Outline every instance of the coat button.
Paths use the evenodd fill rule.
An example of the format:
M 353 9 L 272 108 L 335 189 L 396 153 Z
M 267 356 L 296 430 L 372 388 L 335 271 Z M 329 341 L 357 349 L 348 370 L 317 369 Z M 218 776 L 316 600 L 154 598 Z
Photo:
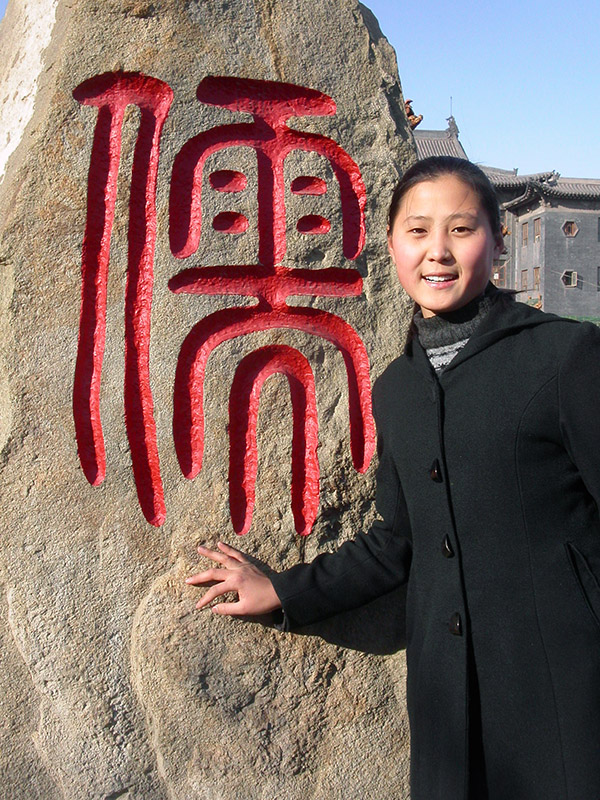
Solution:
M 455 555 L 448 535 L 446 535 L 442 543 L 442 554 L 447 558 L 451 558 Z
M 438 483 L 442 482 L 442 476 L 439 462 L 436 458 L 430 468 L 430 476 L 431 480 Z
M 449 623 L 449 629 L 452 634 L 458 636 L 462 636 L 462 623 L 460 615 L 457 611 L 451 617 Z

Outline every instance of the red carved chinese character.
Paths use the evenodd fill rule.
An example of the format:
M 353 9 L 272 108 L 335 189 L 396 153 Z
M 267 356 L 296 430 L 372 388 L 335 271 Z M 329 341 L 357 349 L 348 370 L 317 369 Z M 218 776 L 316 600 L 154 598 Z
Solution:
M 292 116 L 335 114 L 335 102 L 320 92 L 290 84 L 223 77 L 208 77 L 201 82 L 197 91 L 199 101 L 253 114 L 254 122 L 219 126 L 195 137 L 184 145 L 174 162 L 170 200 L 170 233 L 172 253 L 182 259 L 198 250 L 202 221 L 201 194 L 204 163 L 211 154 L 232 146 L 250 146 L 256 151 L 258 172 L 258 265 L 207 267 L 184 270 L 169 281 L 172 292 L 256 296 L 256 305 L 216 311 L 196 324 L 182 345 L 176 372 L 174 400 L 174 432 L 176 451 L 184 475 L 192 479 L 201 469 L 204 441 L 203 390 L 206 365 L 211 353 L 221 342 L 253 332 L 282 327 L 299 330 L 330 340 L 343 354 L 349 383 L 351 450 L 356 470 L 366 471 L 374 450 L 374 428 L 371 413 L 369 366 L 365 347 L 353 328 L 334 314 L 312 308 L 287 305 L 288 296 L 348 296 L 362 293 L 362 279 L 356 270 L 336 268 L 320 269 L 290 269 L 281 265 L 286 249 L 286 218 L 283 164 L 291 150 L 313 151 L 328 158 L 340 187 L 343 227 L 343 250 L 347 258 L 356 258 L 363 246 L 365 191 L 358 166 L 339 145 L 327 137 L 290 129 L 285 122 Z M 316 457 L 317 421 L 312 373 L 304 357 L 291 348 L 261 348 L 242 361 L 237 370 L 231 394 L 230 504 L 235 531 L 245 533 L 250 525 L 254 500 L 256 412 L 260 387 L 269 374 L 283 371 L 290 381 L 294 416 L 294 441 L 292 475 L 292 505 L 297 532 L 309 533 L 318 507 L 318 463 Z M 241 191 L 246 185 L 245 176 L 233 170 L 220 170 L 210 176 L 211 187 L 219 191 Z M 214 229 L 238 234 L 247 229 L 248 219 L 235 212 L 221 212 L 213 222 Z M 292 192 L 319 195 L 328 190 L 325 182 L 317 177 L 303 176 L 292 183 Z M 330 222 L 317 214 L 298 219 L 297 230 L 306 233 L 324 233 L 330 229 Z
M 292 507 L 296 530 L 301 534 L 309 533 L 317 515 L 319 502 L 319 467 L 317 455 L 318 439 L 318 425 L 314 378 L 308 360 L 296 350 L 283 344 L 259 348 L 247 355 L 238 366 L 230 392 L 229 407 L 230 464 L 229 473 L 231 518 L 236 531 L 242 535 L 249 530 L 252 520 L 257 463 L 256 427 L 259 408 L 260 391 L 265 380 L 274 373 L 283 373 L 289 378 L 293 415 L 292 462 Z
M 106 468 L 104 443 L 99 408 L 101 374 L 105 340 L 106 298 L 111 232 L 114 217 L 123 117 L 126 106 L 132 104 L 139 107 L 141 116 L 133 160 L 130 200 L 128 266 L 125 306 L 125 416 L 139 501 L 146 520 L 160 526 L 166 517 L 157 446 L 152 395 L 149 380 L 149 354 L 150 320 L 153 286 L 153 266 L 156 229 L 155 193 L 161 131 L 173 98 L 173 92 L 165 82 L 136 73 L 106 73 L 83 82 L 74 91 L 74 96 L 81 104 L 98 106 L 98 112 L 89 172 L 87 214 L 82 257 L 82 293 L 78 350 L 74 384 L 73 407 L 79 455 L 84 472 L 91 485 L 98 485 L 104 480 Z

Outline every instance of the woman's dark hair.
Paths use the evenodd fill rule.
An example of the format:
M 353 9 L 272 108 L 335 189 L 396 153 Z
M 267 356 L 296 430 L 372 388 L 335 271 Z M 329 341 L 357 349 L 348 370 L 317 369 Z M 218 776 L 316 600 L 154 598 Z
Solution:
M 402 199 L 411 188 L 424 181 L 434 180 L 444 175 L 453 175 L 470 187 L 478 196 L 482 206 L 488 217 L 493 235 L 501 237 L 501 228 L 500 215 L 497 197 L 494 189 L 488 178 L 482 170 L 470 161 L 464 159 L 448 156 L 433 156 L 420 160 L 406 171 L 395 188 L 390 205 L 388 219 L 388 227 L 391 232 Z

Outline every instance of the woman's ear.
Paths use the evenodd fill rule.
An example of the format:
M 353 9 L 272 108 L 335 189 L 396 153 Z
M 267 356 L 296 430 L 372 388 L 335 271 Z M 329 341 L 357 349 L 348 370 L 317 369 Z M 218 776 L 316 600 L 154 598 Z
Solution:
M 387 246 L 388 252 L 394 264 L 395 264 L 395 260 L 392 245 L 392 236 L 390 228 L 388 226 L 387 231 Z

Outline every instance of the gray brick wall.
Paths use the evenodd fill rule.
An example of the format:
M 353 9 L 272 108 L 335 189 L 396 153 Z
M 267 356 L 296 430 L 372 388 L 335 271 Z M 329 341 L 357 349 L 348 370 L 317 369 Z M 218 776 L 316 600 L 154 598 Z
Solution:
M 565 206 L 550 207 L 541 205 L 520 209 L 518 214 L 509 214 L 511 234 L 507 247 L 509 251 L 507 266 L 510 287 L 520 290 L 522 272 L 527 271 L 527 291 L 519 291 L 516 299 L 534 304 L 541 299 L 544 310 L 564 316 L 581 318 L 600 319 L 600 293 L 598 289 L 600 265 L 600 208 L 589 208 L 593 204 L 582 201 Z M 567 270 L 577 271 L 578 278 L 576 287 L 566 287 L 560 277 Z M 577 226 L 577 235 L 570 237 L 565 235 L 563 228 L 565 222 L 574 222 Z M 523 222 L 528 222 L 528 245 L 522 245 L 522 226 Z M 534 289 L 534 271 L 535 267 L 540 267 L 540 290 Z M 540 238 L 536 241 L 534 231 L 535 218 L 540 218 Z
M 592 210 L 559 208 L 547 210 L 545 214 L 546 230 L 545 242 L 544 309 L 561 315 L 581 317 L 600 318 L 600 291 L 598 291 L 598 271 L 600 267 L 600 244 L 598 240 L 599 210 Z M 566 270 L 575 270 L 578 275 L 577 286 L 570 288 L 566 287 L 561 280 L 561 274 Z M 578 231 L 574 237 L 566 237 L 562 227 L 567 220 L 577 223 Z

